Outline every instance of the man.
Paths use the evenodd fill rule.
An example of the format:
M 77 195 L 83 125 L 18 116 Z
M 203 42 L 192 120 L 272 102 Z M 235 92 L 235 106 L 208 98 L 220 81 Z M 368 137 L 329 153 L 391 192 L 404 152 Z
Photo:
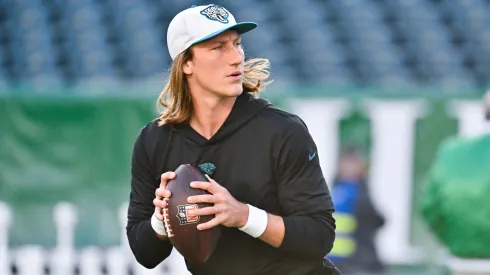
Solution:
M 439 149 L 435 160 L 428 175 L 427 183 L 421 196 L 420 207 L 421 214 L 431 230 L 454 258 L 449 261 L 450 266 L 456 274 L 488 274 L 490 270 L 490 236 L 489 232 L 490 224 L 490 208 L 487 201 L 490 196 L 490 128 L 483 136 L 471 138 L 453 137 L 446 140 Z M 484 111 L 487 122 L 490 126 L 490 92 L 487 92 L 484 99 Z M 473 259 L 488 260 L 481 263 Z M 485 268 L 479 270 L 479 266 Z
M 319 165 L 315 144 L 303 122 L 296 116 L 275 108 L 268 101 L 257 98 L 268 76 L 268 61 L 264 59 L 245 60 L 240 35 L 255 28 L 256 24 L 251 22 L 237 23 L 232 14 L 222 7 L 215 5 L 190 7 L 176 15 L 170 23 L 167 36 L 169 52 L 173 60 L 169 80 L 157 102 L 166 108 L 157 119 L 145 126 L 138 135 L 133 152 L 131 189 L 127 231 L 130 246 L 139 264 L 152 269 L 169 256 L 172 248 L 162 223 L 162 209 L 167 205 L 164 199 L 172 196 L 165 188 L 167 181 L 175 177 L 174 170 L 183 163 L 189 163 L 201 168 L 210 178 L 210 182 L 196 182 L 193 187 L 207 190 L 213 195 L 189 197 L 189 203 L 210 202 L 215 206 L 196 210 L 193 215 L 215 215 L 215 219 L 197 228 L 203 230 L 216 226 L 222 226 L 221 237 L 215 250 L 207 262 L 200 265 L 186 262 L 188 270 L 194 274 L 242 274 L 246 275 L 271 274 L 331 274 L 332 267 L 323 267 L 323 258 L 333 247 L 335 222 L 332 216 L 334 209 L 326 183 Z

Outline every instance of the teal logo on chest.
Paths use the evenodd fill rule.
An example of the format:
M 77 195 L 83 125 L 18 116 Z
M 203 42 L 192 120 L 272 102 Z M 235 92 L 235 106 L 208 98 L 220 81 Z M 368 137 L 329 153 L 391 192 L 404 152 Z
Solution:
M 216 169 L 216 166 L 213 164 L 209 162 L 205 163 L 203 163 L 199 165 L 199 168 L 204 172 L 209 175 L 212 175 Z
M 313 154 L 309 154 L 309 161 L 312 161 L 315 157 L 317 153 L 316 150 Z

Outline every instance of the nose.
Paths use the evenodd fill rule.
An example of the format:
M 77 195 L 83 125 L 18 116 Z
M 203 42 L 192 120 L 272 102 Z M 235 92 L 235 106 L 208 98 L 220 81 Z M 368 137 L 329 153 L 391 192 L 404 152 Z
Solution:
M 230 50 L 228 52 L 228 61 L 229 65 L 235 66 L 241 64 L 243 60 L 243 52 L 239 46 L 232 45 Z

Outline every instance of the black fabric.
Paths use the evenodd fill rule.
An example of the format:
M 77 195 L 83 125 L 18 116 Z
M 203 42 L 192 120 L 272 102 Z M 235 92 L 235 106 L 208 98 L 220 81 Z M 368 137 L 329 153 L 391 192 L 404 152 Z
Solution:
M 246 92 L 238 97 L 233 109 L 224 124 L 209 141 L 186 124 L 158 127 L 156 120 L 142 128 L 135 142 L 132 163 L 131 191 L 128 218 L 127 232 L 130 246 L 137 260 L 145 267 L 152 268 L 168 257 L 172 249 L 170 242 L 157 239 L 149 223 L 154 209 L 152 201 L 162 173 L 175 170 L 180 164 L 187 163 L 197 166 L 204 163 L 211 163 L 216 167 L 211 176 L 238 200 L 284 218 L 285 236 L 281 246 L 277 249 L 234 228 L 223 227 L 222 234 L 215 251 L 207 263 L 201 265 L 187 264 L 188 269 L 194 274 L 218 275 L 223 274 L 249 275 L 270 274 L 317 274 L 323 267 L 322 259 L 332 248 L 335 235 L 335 221 L 332 216 L 334 209 L 330 194 L 320 168 L 315 144 L 302 120 L 297 116 L 275 108 L 266 100 L 255 98 Z

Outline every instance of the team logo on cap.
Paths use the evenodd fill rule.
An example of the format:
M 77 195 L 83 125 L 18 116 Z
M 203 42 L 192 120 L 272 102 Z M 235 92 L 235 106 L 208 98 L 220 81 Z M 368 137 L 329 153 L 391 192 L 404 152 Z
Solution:
M 229 14 L 226 9 L 218 5 L 211 5 L 206 8 L 200 12 L 200 13 L 208 18 L 208 19 L 217 21 L 225 24 L 229 22 L 228 18 Z

